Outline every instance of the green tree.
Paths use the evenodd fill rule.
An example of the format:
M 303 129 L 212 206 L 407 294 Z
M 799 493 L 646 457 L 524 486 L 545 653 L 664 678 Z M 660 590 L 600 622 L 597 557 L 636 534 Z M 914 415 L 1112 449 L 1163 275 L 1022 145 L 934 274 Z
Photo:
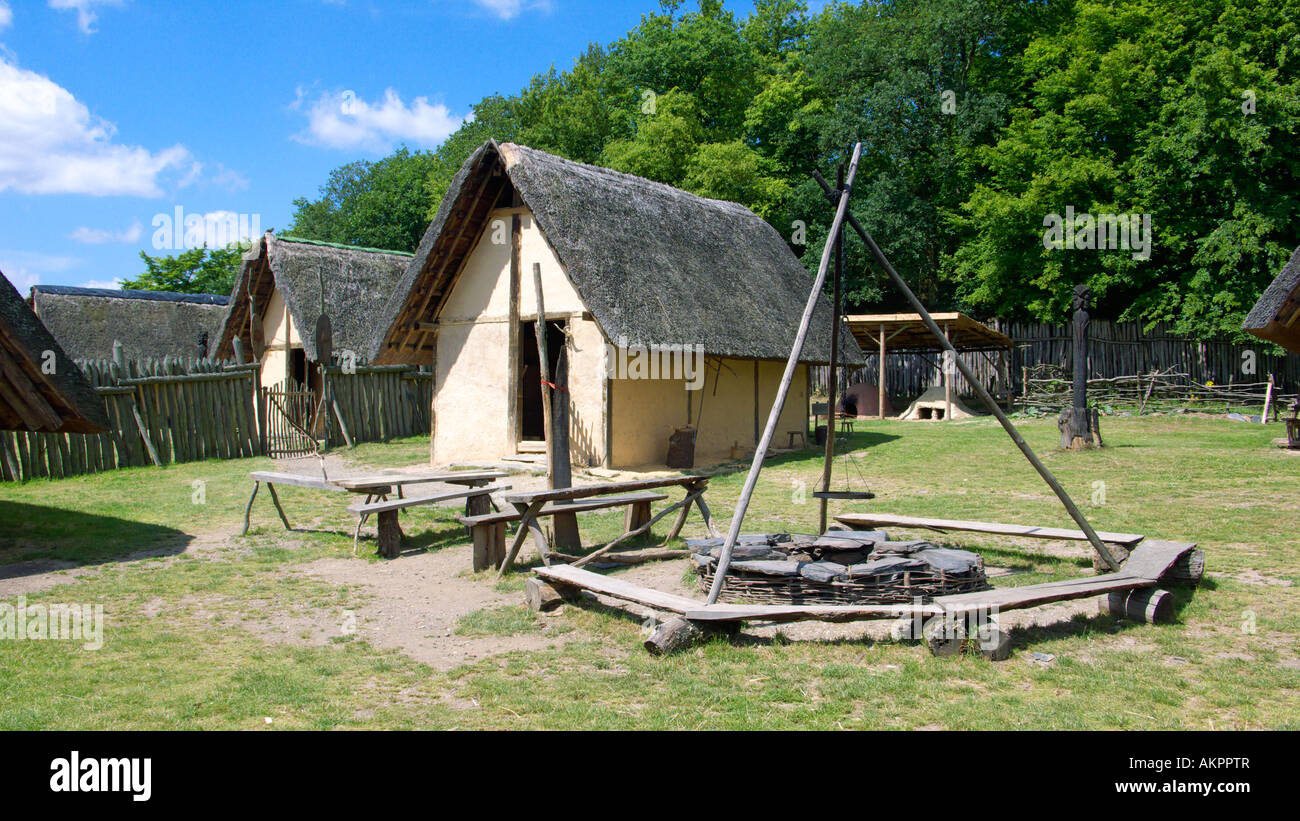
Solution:
M 190 249 L 175 255 L 150 256 L 141 250 L 140 255 L 145 264 L 145 272 L 134 278 L 125 280 L 121 286 L 126 289 L 225 295 L 231 294 L 240 267 L 243 250 L 237 243 L 223 249 L 209 249 L 205 246 Z
M 1037 35 L 1020 60 L 1029 93 L 994 146 L 979 153 L 983 173 L 963 206 L 972 240 L 954 256 L 959 295 L 970 303 L 1008 317 L 1063 318 L 1073 284 L 1089 283 L 1104 312 L 1126 319 L 1167 320 L 1187 334 L 1238 333 L 1244 313 L 1287 258 L 1297 239 L 1294 227 L 1300 208 L 1300 151 L 1293 136 L 1300 131 L 1300 4 L 1292 0 L 1079 0 L 1070 16 Z M 1137 259 L 1127 250 L 1085 251 L 1044 248 L 1044 218 L 1068 208 L 1089 213 L 1149 214 L 1154 236 L 1149 259 Z

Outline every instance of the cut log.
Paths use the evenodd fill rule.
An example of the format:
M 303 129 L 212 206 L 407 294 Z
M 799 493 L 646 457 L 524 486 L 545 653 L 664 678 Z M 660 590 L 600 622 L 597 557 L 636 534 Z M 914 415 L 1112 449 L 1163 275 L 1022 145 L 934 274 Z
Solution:
M 1011 649 L 1011 640 L 1008 632 L 999 628 L 993 621 L 982 624 L 973 638 L 975 645 L 983 656 L 991 661 L 1003 661 L 1010 657 Z
M 653 655 L 662 656 L 683 650 L 705 639 L 706 633 L 691 622 L 681 617 L 672 617 L 658 626 L 644 642 L 645 649 Z
M 1156 588 L 1144 588 L 1133 591 L 1128 597 L 1126 604 L 1126 616 L 1132 620 L 1150 624 L 1166 624 L 1174 622 L 1173 597 L 1168 591 Z
M 399 555 L 401 536 L 401 531 L 398 519 L 398 510 L 385 510 L 377 513 L 377 530 L 378 552 L 381 557 L 392 559 Z
M 1198 585 L 1203 577 L 1205 565 L 1205 555 L 1203 550 L 1192 550 L 1182 555 L 1174 564 L 1161 578 L 1162 582 L 1174 584 Z
M 1126 590 L 1110 592 L 1101 598 L 1102 608 L 1102 612 L 1110 615 L 1116 618 L 1125 618 L 1127 614 L 1126 606 L 1127 600 L 1131 591 Z
M 634 503 L 626 508 L 625 513 L 624 532 L 637 530 L 644 526 L 651 518 L 651 504 L 647 501 L 643 501 Z
M 1125 546 L 1108 542 L 1108 546 L 1114 559 L 1119 562 L 1122 570 L 1124 564 L 1131 554 L 1130 549 Z M 1110 568 L 1098 554 L 1094 551 L 1091 557 L 1093 569 L 1100 573 L 1106 573 L 1110 572 Z
M 536 577 L 525 580 L 525 597 L 527 605 L 532 612 L 544 612 L 557 608 L 566 601 L 566 595 L 554 586 Z
M 476 572 L 499 567 L 505 556 L 505 523 L 500 522 L 478 525 L 470 528 L 473 542 L 472 569 Z
M 926 643 L 931 653 L 938 657 L 949 657 L 957 655 L 960 651 L 962 646 L 965 632 L 961 624 L 950 620 L 938 620 L 926 629 Z

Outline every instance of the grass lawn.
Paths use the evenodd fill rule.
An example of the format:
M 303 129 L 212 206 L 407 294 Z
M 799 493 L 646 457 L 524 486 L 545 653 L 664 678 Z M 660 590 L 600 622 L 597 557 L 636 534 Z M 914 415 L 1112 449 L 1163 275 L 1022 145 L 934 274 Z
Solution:
M 651 658 L 641 648 L 642 626 L 600 606 L 569 607 L 538 617 L 521 607 L 522 572 L 500 582 L 491 574 L 458 573 L 457 580 L 509 600 L 464 616 L 451 632 L 455 641 L 565 638 L 552 646 L 498 653 L 443 670 L 352 634 L 299 642 L 269 641 L 256 628 L 291 608 L 336 612 L 365 605 L 366 591 L 296 571 L 326 558 L 372 568 L 373 540 L 354 560 L 346 496 L 292 488 L 281 491 L 296 531 L 286 533 L 260 495 L 248 537 L 236 537 L 250 485 L 247 471 L 272 467 L 270 460 L 210 461 L 0 487 L 0 566 L 81 568 L 78 576 L 26 596 L 29 604 L 64 602 L 103 604 L 106 622 L 103 648 L 90 651 L 73 642 L 0 640 L 0 729 L 87 728 L 602 728 L 1300 729 L 1300 457 L 1270 446 L 1281 429 L 1202 417 L 1104 418 L 1105 450 L 1072 454 L 1057 451 L 1054 421 L 1022 420 L 1019 427 L 1099 528 L 1198 542 L 1207 554 L 1207 580 L 1194 592 L 1178 591 L 1178 623 L 1151 627 L 1086 613 L 1053 625 L 1015 630 L 1012 659 L 995 664 L 978 657 L 934 658 L 920 645 L 867 640 L 786 640 L 783 636 L 718 640 L 671 658 Z M 1055 499 L 991 419 L 949 424 L 862 423 L 853 438 L 855 465 L 837 464 L 836 485 L 860 468 L 877 500 L 833 505 L 833 511 L 877 510 L 916 515 L 1072 526 Z M 745 531 L 810 531 L 816 528 L 819 455 L 810 450 L 769 460 L 746 522 Z M 948 542 L 981 551 L 989 564 L 1015 570 L 994 584 L 1025 584 L 1092 573 L 1085 548 L 957 534 Z M 435 554 L 467 543 L 450 509 L 419 509 L 404 524 L 415 545 Z M 345 458 L 372 467 L 418 463 L 427 457 L 427 439 L 359 446 Z M 721 522 L 733 508 L 747 465 L 724 468 L 712 482 L 707 499 Z M 610 538 L 621 528 L 621 512 L 582 517 L 587 540 Z M 1055 657 L 1047 664 L 1033 661 L 1035 651 Z M 703 532 L 693 516 L 685 535 Z M 401 616 L 419 617 L 417 603 Z

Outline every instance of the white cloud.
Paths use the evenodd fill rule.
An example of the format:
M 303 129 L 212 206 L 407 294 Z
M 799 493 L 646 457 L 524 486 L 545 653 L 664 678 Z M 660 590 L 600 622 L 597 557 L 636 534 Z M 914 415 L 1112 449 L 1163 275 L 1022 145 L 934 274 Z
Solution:
M 41 275 L 19 266 L 11 267 L 0 267 L 5 277 L 25 299 L 28 295 L 32 286 L 39 284 Z
M 95 33 L 94 25 L 98 17 L 95 6 L 121 7 L 123 0 L 49 0 L 48 4 L 51 9 L 69 11 L 76 11 L 78 28 L 85 34 Z
M 12 25 L 13 15 L 11 8 L 6 0 L 0 0 L 0 32 Z
M 378 152 L 389 150 L 400 141 L 416 147 L 432 148 L 444 140 L 464 122 L 464 117 L 453 115 L 444 104 L 430 104 L 426 97 L 415 97 L 407 107 L 396 91 L 390 88 L 385 91 L 382 100 L 371 103 L 359 98 L 351 90 L 322 94 L 313 102 L 306 105 L 302 88 L 291 108 L 305 111 L 308 121 L 306 129 L 295 136 L 298 141 L 335 148 L 361 148 Z
M 133 221 L 130 225 L 121 231 L 114 231 L 110 229 L 97 229 L 80 226 L 68 235 L 69 239 L 85 244 L 130 243 L 134 243 L 140 238 L 143 228 L 141 223 L 138 219 Z
M 18 291 L 25 296 L 32 286 L 41 282 L 44 276 L 63 273 L 81 264 L 82 260 L 74 257 L 48 254 L 37 252 L 0 249 L 0 269 Z
M 548 13 L 552 10 L 552 3 L 548 0 L 474 0 L 475 4 L 502 20 L 510 20 L 516 17 L 525 10 L 536 10 Z
M 218 162 L 217 166 L 218 172 L 208 177 L 212 183 L 231 192 L 246 190 L 250 184 L 248 178 L 231 169 L 226 168 Z
M 179 144 L 156 152 L 140 147 L 114 143 L 115 125 L 94 116 L 71 93 L 46 77 L 0 60 L 0 123 L 4 123 L 5 137 L 0 142 L 0 192 L 9 189 L 31 194 L 64 194 L 162 196 L 161 179 L 164 175 L 180 175 L 177 184 L 184 185 L 197 175 L 199 167 L 188 149 Z
M 96 280 L 93 279 L 83 283 L 78 287 L 116 290 L 121 290 L 124 280 L 118 277 L 108 281 Z

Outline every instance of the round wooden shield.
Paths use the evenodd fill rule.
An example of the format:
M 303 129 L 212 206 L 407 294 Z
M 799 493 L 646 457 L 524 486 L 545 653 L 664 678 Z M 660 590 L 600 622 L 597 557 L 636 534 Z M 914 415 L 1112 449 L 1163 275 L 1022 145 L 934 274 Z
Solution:
M 315 340 L 317 356 L 317 361 L 323 363 L 329 363 L 333 355 L 333 342 L 332 327 L 328 316 L 323 313 L 317 318 L 315 329 Z

